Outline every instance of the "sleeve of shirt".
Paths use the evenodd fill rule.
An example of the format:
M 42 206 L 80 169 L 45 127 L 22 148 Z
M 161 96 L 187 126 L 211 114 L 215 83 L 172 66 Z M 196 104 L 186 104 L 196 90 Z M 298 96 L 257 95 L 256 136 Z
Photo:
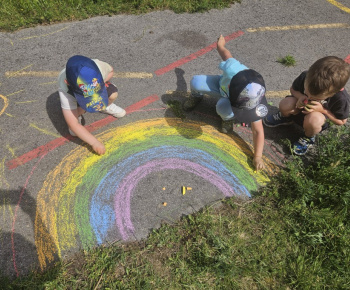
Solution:
M 59 90 L 64 92 L 68 92 L 68 87 L 66 83 L 65 84 L 66 76 L 66 69 L 63 69 L 60 73 L 58 77 L 58 86 Z
M 344 90 L 339 92 L 329 99 L 328 103 L 325 106 L 325 108 L 329 109 L 334 115 L 337 119 L 342 120 L 346 119 L 349 117 L 350 105 L 350 101 L 348 93 Z
M 59 90 L 59 95 L 61 104 L 61 108 L 63 109 L 72 110 L 77 109 L 77 102 L 75 98 L 71 95 L 68 93 L 61 90 Z
M 97 59 L 93 59 L 94 63 L 95 62 L 99 69 L 101 73 L 104 80 L 106 79 L 108 75 L 113 69 L 111 65 L 105 62 L 101 61 Z
M 300 92 L 304 94 L 304 89 L 305 91 L 304 84 L 306 77 L 306 71 L 304 71 L 293 81 L 292 88 L 296 91 Z
M 239 62 L 239 61 L 233 58 L 230 58 L 225 61 L 222 61 L 219 66 L 219 69 L 223 70 L 224 74 L 225 75 L 230 78 L 231 78 L 239 72 L 243 70 L 245 70 L 249 68 L 247 67 Z

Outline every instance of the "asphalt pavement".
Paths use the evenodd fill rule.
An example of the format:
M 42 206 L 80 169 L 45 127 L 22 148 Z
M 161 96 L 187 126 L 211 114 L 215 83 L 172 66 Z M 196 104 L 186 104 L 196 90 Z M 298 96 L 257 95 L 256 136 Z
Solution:
M 303 1 L 244 0 L 230 8 L 195 14 L 176 14 L 170 11 L 154 12 L 142 15 L 125 15 L 97 17 L 82 21 L 39 26 L 10 33 L 0 33 L 1 68 L 0 73 L 0 268 L 2 274 L 14 277 L 24 275 L 32 269 L 41 269 L 80 250 L 117 241 L 125 242 L 145 239 L 152 229 L 158 228 L 163 222 L 174 223 L 184 215 L 191 214 L 208 205 L 230 196 L 249 198 L 284 164 L 290 153 L 281 140 L 297 138 L 301 131 L 295 126 L 265 130 L 266 140 L 264 155 L 267 170 L 256 173 L 252 165 L 252 138 L 250 128 L 236 125 L 233 133 L 225 135 L 218 132 L 220 120 L 215 111 L 215 100 L 206 97 L 193 112 L 185 113 L 177 109 L 188 96 L 190 78 L 196 74 L 220 74 L 218 67 L 220 60 L 215 43 L 220 34 L 224 35 L 232 55 L 247 66 L 260 72 L 265 79 L 270 113 L 276 112 L 280 100 L 287 94 L 293 80 L 319 58 L 329 55 L 336 55 L 348 61 L 350 57 L 349 45 L 350 5 L 346 0 L 315 0 Z M 57 75 L 65 66 L 67 59 L 76 53 L 105 61 L 113 66 L 116 75 L 111 81 L 120 89 L 116 104 L 127 110 L 127 115 L 120 119 L 101 114 L 85 114 L 85 126 L 105 144 L 107 150 L 104 156 L 95 155 L 87 145 L 70 136 L 62 115 L 57 89 Z M 283 66 L 276 60 L 290 54 L 297 60 L 294 67 Z

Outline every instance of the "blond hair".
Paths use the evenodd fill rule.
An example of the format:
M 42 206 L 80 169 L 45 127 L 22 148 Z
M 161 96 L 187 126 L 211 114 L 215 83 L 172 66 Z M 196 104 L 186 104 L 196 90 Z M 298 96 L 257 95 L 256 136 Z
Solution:
M 333 56 L 328 56 L 318 60 L 313 64 L 312 64 L 307 73 L 305 83 L 311 95 L 332 95 L 343 89 L 348 80 L 350 75 L 350 65 L 340 58 Z

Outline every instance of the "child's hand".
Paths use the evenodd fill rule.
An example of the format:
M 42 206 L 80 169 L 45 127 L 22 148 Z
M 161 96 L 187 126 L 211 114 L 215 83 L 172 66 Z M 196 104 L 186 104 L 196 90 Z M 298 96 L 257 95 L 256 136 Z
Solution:
M 308 102 L 308 99 L 306 95 L 303 96 L 305 97 L 298 99 L 298 100 L 296 104 L 296 108 L 303 109 Z
M 257 156 L 253 158 L 253 163 L 256 169 L 256 171 L 257 171 L 261 170 L 265 168 L 265 165 L 262 158 L 263 157 Z
M 324 109 L 323 105 L 318 101 L 311 101 L 306 104 L 303 111 L 304 114 L 308 114 L 312 112 L 320 112 L 322 113 Z
M 217 45 L 218 49 L 220 47 L 224 47 L 226 43 L 225 39 L 223 35 L 220 35 L 220 36 L 217 41 Z
M 99 141 L 97 139 L 95 143 L 91 145 L 93 150 L 99 155 L 103 155 L 104 154 L 106 150 L 105 151 L 105 146 Z

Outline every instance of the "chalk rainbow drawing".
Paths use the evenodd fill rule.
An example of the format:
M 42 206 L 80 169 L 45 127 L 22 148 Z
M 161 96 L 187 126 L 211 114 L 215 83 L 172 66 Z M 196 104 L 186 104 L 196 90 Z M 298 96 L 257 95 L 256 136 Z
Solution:
M 49 173 L 37 198 L 37 214 L 35 224 L 35 237 L 40 267 L 45 268 L 48 263 L 53 261 L 55 256 L 61 257 L 70 249 L 81 247 L 85 249 L 105 242 L 110 231 L 118 231 L 121 240 L 128 240 L 134 231 L 131 215 L 130 203 L 137 184 L 150 173 L 165 170 L 179 169 L 197 175 L 214 185 L 222 192 L 223 196 L 246 195 L 268 181 L 269 171 L 273 172 L 273 164 L 266 160 L 268 167 L 266 172 L 255 173 L 249 164 L 252 154 L 250 147 L 241 138 L 222 134 L 215 128 L 207 124 L 191 121 L 184 122 L 176 118 L 157 118 L 136 122 L 101 133 L 98 137 L 106 146 L 106 155 L 97 156 L 84 147 L 79 147 L 69 153 L 54 170 Z

